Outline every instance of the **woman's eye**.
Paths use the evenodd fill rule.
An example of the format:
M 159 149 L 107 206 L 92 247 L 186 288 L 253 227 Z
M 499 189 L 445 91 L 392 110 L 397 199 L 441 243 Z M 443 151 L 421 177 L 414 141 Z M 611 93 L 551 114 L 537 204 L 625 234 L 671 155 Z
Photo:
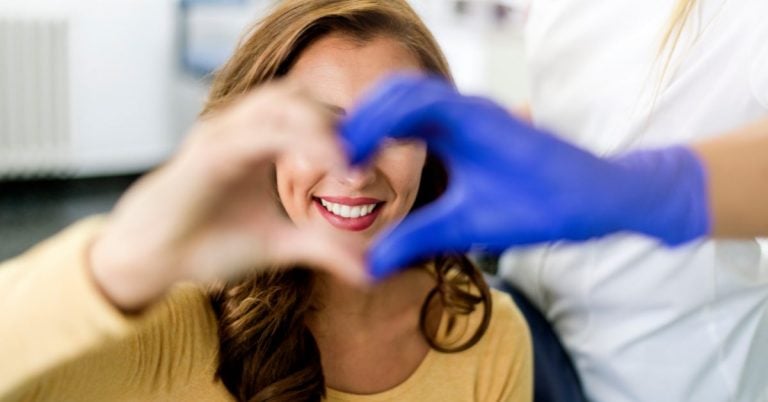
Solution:
M 383 147 L 390 147 L 407 146 L 420 144 L 422 141 L 416 139 L 406 138 L 404 139 L 402 138 L 386 137 L 382 140 L 381 145 Z

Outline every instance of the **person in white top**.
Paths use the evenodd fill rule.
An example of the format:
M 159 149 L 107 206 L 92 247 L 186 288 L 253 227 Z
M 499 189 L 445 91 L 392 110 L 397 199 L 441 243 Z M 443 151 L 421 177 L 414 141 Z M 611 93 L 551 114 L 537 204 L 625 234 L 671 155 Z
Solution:
M 507 253 L 501 263 L 502 274 L 518 286 L 550 318 L 572 356 L 589 397 L 597 401 L 768 401 L 768 270 L 757 241 L 699 241 L 674 249 L 661 248 L 655 241 L 627 233 L 581 245 L 556 244 L 549 247 Z M 676 4 L 668 1 L 592 1 L 533 1 L 527 29 L 530 69 L 532 73 L 531 108 L 534 125 L 554 131 L 601 156 L 639 148 L 650 148 L 705 139 L 768 116 L 768 1 L 688 0 L 690 11 L 673 53 L 657 57 L 663 29 Z
M 374 275 L 384 276 L 411 259 L 445 249 L 464 249 L 476 243 L 491 249 L 551 242 L 550 246 L 509 250 L 501 260 L 501 272 L 533 301 L 552 322 L 574 360 L 589 399 L 597 401 L 768 401 L 768 265 L 754 236 L 768 236 L 768 23 L 768 1 L 754 0 L 609 1 L 534 0 L 526 31 L 531 75 L 531 127 L 487 101 L 463 96 L 429 79 L 400 77 L 383 84 L 352 112 L 340 130 L 353 164 L 365 161 L 382 138 L 395 136 L 423 138 L 445 161 L 453 177 L 444 198 L 392 229 L 368 254 Z M 708 240 L 704 238 L 737 238 L 733 240 Z

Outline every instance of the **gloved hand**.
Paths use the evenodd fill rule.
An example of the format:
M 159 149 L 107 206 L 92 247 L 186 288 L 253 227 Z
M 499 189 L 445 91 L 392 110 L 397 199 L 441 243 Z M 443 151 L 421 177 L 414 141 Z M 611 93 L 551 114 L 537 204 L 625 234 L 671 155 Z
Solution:
M 513 246 L 560 240 L 584 240 L 620 231 L 632 231 L 656 237 L 670 245 L 679 244 L 708 233 L 709 221 L 704 168 L 693 153 L 684 147 L 635 152 L 612 159 L 602 159 L 516 119 L 503 109 L 488 100 L 460 95 L 452 87 L 438 79 L 400 76 L 383 83 L 342 122 L 340 131 L 352 164 L 365 163 L 384 138 L 418 138 L 426 141 L 430 151 L 438 154 L 447 166 L 450 177 L 448 189 L 440 199 L 413 214 L 378 240 L 368 256 L 373 276 L 381 278 L 417 258 L 447 251 L 465 251 L 475 244 L 497 251 Z

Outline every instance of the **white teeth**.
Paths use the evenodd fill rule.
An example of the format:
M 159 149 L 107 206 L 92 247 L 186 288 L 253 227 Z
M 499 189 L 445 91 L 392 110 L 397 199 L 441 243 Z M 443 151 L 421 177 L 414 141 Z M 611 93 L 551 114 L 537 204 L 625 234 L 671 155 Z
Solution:
M 372 204 L 355 206 L 333 203 L 320 198 L 321 205 L 335 215 L 345 218 L 357 218 L 365 216 L 371 213 L 376 206 L 376 204 Z

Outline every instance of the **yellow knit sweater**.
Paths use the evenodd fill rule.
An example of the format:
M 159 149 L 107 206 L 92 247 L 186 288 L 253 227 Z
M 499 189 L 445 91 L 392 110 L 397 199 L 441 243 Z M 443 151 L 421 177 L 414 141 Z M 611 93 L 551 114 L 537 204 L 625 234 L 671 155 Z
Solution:
M 0 401 L 230 401 L 234 399 L 214 375 L 217 364 L 218 344 L 216 319 L 203 291 L 195 284 L 183 284 L 174 288 L 162 302 L 136 317 L 126 316 L 112 306 L 99 292 L 88 273 L 85 256 L 88 245 L 103 224 L 103 219 L 93 218 L 79 223 L 17 258 L 0 265 Z M 530 401 L 532 397 L 532 354 L 528 329 L 519 312 L 507 295 L 493 291 L 493 315 L 489 328 L 480 342 L 462 353 L 446 354 L 430 351 L 415 372 L 403 383 L 385 392 L 372 395 L 354 395 L 328 389 L 327 401 Z

